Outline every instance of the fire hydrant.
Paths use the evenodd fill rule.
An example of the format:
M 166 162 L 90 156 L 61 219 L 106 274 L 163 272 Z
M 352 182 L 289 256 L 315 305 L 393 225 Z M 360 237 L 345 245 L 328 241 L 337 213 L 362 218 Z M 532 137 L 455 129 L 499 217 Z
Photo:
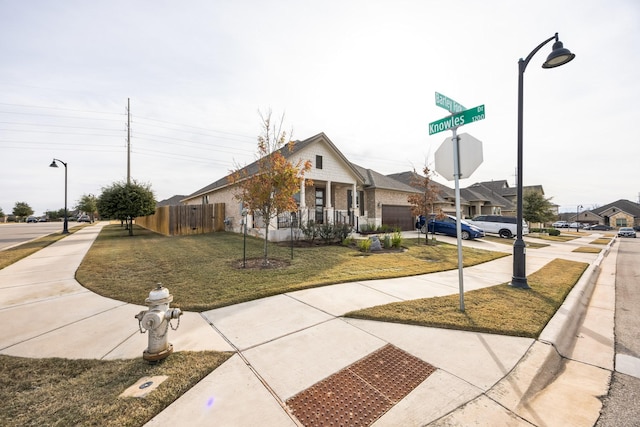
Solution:
M 180 316 L 183 314 L 179 308 L 170 309 L 169 305 L 173 298 L 168 289 L 158 283 L 156 288 L 150 291 L 149 296 L 144 303 L 150 308 L 141 312 L 134 316 L 139 322 L 139 328 L 141 333 L 149 332 L 148 341 L 148 347 L 143 353 L 143 359 L 150 362 L 157 362 L 167 357 L 173 352 L 173 348 L 172 344 L 168 342 L 168 329 L 170 325 L 172 330 L 177 330 L 180 322 Z M 175 328 L 171 324 L 171 319 L 178 319 L 178 323 Z

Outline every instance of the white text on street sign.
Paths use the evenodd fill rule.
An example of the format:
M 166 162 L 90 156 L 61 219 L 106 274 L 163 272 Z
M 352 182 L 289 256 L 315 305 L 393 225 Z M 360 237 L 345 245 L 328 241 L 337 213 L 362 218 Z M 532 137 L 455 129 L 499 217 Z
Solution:
M 467 109 L 464 106 L 449 98 L 435 91 L 435 100 L 436 106 L 442 107 L 448 111 L 453 114 L 461 112 Z
M 463 111 L 433 122 L 429 123 L 429 135 L 430 135 L 454 128 L 473 122 L 485 119 L 485 105 L 480 106 Z

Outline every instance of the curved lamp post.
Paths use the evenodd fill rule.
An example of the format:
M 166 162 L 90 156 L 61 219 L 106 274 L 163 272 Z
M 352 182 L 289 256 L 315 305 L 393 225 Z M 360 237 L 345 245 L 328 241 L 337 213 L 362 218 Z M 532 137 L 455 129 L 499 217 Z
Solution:
M 67 234 L 69 233 L 68 228 L 68 222 L 67 199 L 67 163 L 64 162 L 58 159 L 54 158 L 49 167 L 58 168 L 56 161 L 61 163 L 64 165 L 65 171 L 65 191 L 64 214 L 64 218 L 63 229 L 62 234 Z
M 523 213 L 522 209 L 523 201 L 523 86 L 523 81 L 524 73 L 529 62 L 536 53 L 545 45 L 555 39 L 552 50 L 547 59 L 542 66 L 542 68 L 554 68 L 565 64 L 574 59 L 575 55 L 568 50 L 564 48 L 558 37 L 558 33 L 554 33 L 556 34 L 544 41 L 533 50 L 524 60 L 521 58 L 518 63 L 519 69 L 518 92 L 518 122 L 517 175 L 517 235 L 513 250 L 513 277 L 510 285 L 517 288 L 529 289 L 526 276 L 525 247 L 526 246 L 522 238 L 523 220 Z

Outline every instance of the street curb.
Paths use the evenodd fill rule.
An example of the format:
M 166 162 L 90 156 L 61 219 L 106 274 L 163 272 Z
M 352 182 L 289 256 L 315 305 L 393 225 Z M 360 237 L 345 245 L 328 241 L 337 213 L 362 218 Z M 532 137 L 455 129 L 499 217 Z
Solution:
M 601 265 L 607 255 L 609 254 L 611 247 L 615 241 L 614 237 L 600 254 L 597 258 L 584 272 L 578 282 L 569 293 L 561 306 L 545 327 L 539 337 L 538 341 L 552 345 L 562 357 L 566 357 L 571 353 L 576 341 L 576 334 L 583 321 L 596 283 L 601 271 Z
M 576 334 L 583 321 L 600 272 L 602 263 L 608 254 L 616 239 L 614 238 L 585 271 L 556 313 L 549 322 L 539 337 L 528 350 L 514 369 L 488 391 L 486 395 L 514 413 L 519 413 L 519 408 L 526 407 L 529 399 L 554 381 L 564 368 L 564 363 L 574 346 L 577 339 Z

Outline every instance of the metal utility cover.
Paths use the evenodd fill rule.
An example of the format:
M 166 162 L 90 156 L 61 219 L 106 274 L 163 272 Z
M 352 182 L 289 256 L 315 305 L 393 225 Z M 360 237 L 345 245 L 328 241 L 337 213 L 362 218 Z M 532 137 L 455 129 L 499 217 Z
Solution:
M 464 133 L 458 135 L 459 141 L 460 179 L 467 178 L 483 163 L 483 157 L 482 142 L 468 134 Z M 453 148 L 452 136 L 445 139 L 435 153 L 434 157 L 435 163 L 435 171 L 446 179 L 451 181 L 455 179 Z

